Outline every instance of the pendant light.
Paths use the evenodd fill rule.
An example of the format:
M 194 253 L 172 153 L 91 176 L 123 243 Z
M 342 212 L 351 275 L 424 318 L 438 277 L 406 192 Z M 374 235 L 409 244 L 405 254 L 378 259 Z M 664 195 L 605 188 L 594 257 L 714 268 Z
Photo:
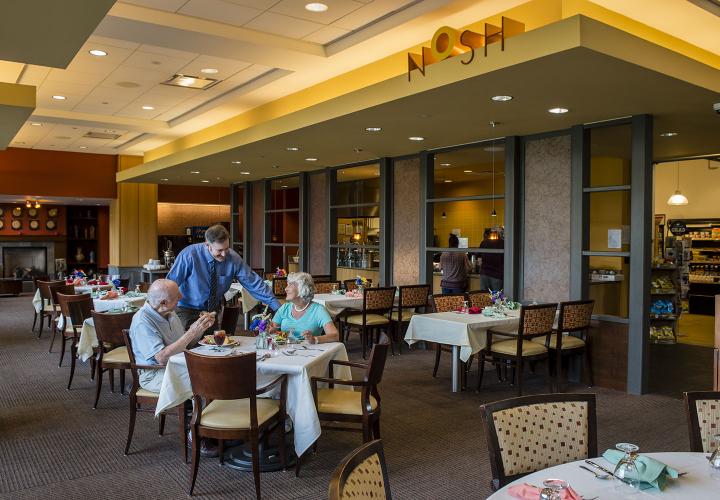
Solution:
M 496 217 L 497 215 L 495 208 L 495 143 L 493 140 L 492 149 L 492 206 L 491 217 Z
M 674 193 L 668 198 L 667 204 L 673 206 L 680 206 L 687 205 L 688 201 L 687 197 L 682 194 L 680 190 L 679 181 L 680 177 L 679 172 L 680 174 L 680 166 L 678 160 L 677 165 L 677 180 L 676 189 Z

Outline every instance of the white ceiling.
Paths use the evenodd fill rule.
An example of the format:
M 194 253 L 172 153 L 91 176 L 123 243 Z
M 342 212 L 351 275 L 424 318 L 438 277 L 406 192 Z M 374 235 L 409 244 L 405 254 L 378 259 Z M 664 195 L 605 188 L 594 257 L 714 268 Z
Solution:
M 324 0 L 330 9 L 323 13 L 310 13 L 304 7 L 308 0 L 121 0 L 114 5 L 65 70 L 28 64 L 12 82 L 38 86 L 37 108 L 9 146 L 16 147 L 112 154 L 140 154 L 252 109 L 428 40 L 439 25 L 461 26 L 525 2 L 527 0 Z M 720 19 L 685 0 L 594 0 L 597 4 L 629 16 L 716 53 L 720 53 Z M 223 80 L 207 91 L 165 86 L 160 83 L 176 73 L 198 75 L 201 68 L 218 68 L 218 74 L 207 76 Z M 122 136 L 116 140 L 82 138 L 89 131 L 114 131 Z M 100 58 L 89 55 L 88 49 L 104 49 L 109 55 Z M 63 102 L 51 99 L 56 93 L 68 97 Z M 153 110 L 143 110 L 141 106 L 153 106 Z

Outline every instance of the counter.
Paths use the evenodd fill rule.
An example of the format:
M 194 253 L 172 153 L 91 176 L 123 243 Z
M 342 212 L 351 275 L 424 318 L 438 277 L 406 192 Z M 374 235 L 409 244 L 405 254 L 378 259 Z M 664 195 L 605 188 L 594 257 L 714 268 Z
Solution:
M 468 278 L 467 291 L 473 291 L 481 289 L 480 284 L 480 274 L 474 273 L 469 273 Z M 433 283 L 432 294 L 442 294 L 442 289 L 440 283 L 443 275 L 439 272 L 433 272 Z
M 378 285 L 380 276 L 379 268 L 375 267 L 371 268 L 364 268 L 341 266 L 337 266 L 336 271 L 336 279 L 339 281 L 343 281 L 349 279 L 354 279 L 358 276 L 361 276 L 371 280 L 374 285 Z

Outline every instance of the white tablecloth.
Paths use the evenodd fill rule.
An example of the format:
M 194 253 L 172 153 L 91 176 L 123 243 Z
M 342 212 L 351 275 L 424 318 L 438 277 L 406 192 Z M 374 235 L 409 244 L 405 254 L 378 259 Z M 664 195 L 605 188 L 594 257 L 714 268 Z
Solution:
M 345 345 L 339 342 L 308 346 L 311 350 L 298 349 L 296 356 L 286 356 L 280 353 L 275 357 L 257 363 L 258 386 L 262 386 L 282 374 L 288 374 L 287 401 L 287 415 L 292 419 L 294 426 L 294 444 L 297 455 L 301 455 L 319 438 L 321 431 L 319 420 L 312 395 L 310 380 L 312 376 L 328 377 L 329 362 L 334 359 L 348 361 Z M 164 375 L 158 402 L 156 408 L 156 416 L 162 411 L 173 407 L 192 397 L 192 390 L 184 353 L 179 353 L 169 359 Z M 245 352 L 255 352 L 255 339 L 250 337 L 232 337 L 240 342 L 239 349 Z M 351 379 L 350 367 L 337 366 L 334 372 L 334 378 Z M 199 347 L 200 352 L 208 353 L 209 347 Z M 335 388 L 346 388 L 340 385 Z M 268 351 L 258 351 L 263 354 Z
M 442 313 L 419 314 L 412 316 L 404 340 L 410 345 L 421 340 L 451 345 L 460 346 L 460 359 L 465 362 L 473 355 L 485 347 L 486 339 L 486 330 L 490 328 L 501 330 L 511 330 L 517 328 L 519 323 L 519 316 L 515 312 L 513 316 L 503 317 L 488 317 L 481 314 L 461 314 L 453 312 L 440 312 Z
M 84 285 L 80 286 L 75 286 L 74 288 L 76 293 L 86 293 L 91 292 L 97 290 L 108 290 L 112 289 L 112 285 Z M 43 306 L 41 297 L 39 289 L 35 293 L 32 300 L 33 306 L 36 312 L 40 312 Z
M 713 471 L 703 453 L 677 452 L 647 453 L 647 455 L 687 474 L 687 475 L 674 480 L 670 479 L 665 490 L 660 491 L 653 488 L 641 490 L 640 494 L 627 498 L 661 498 L 665 500 L 677 500 L 681 499 L 702 500 L 720 498 L 720 474 L 711 475 Z M 578 465 L 586 465 L 582 460 L 553 467 L 524 476 L 494 493 L 489 499 L 496 500 L 516 499 L 507 493 L 508 488 L 515 484 L 527 483 L 541 487 L 543 479 L 556 478 L 567 480 L 574 490 L 585 498 L 599 497 L 600 500 L 607 499 L 625 498 L 622 493 L 623 489 L 615 490 L 615 481 L 597 479 L 587 471 L 580 469 Z M 615 467 L 601 457 L 592 460 L 611 470 Z
M 146 298 L 146 294 L 141 294 L 132 297 L 123 295 L 115 299 L 110 299 L 106 300 L 100 299 L 93 299 L 94 310 L 98 312 L 105 312 L 114 309 L 121 309 L 126 305 L 138 307 L 142 307 L 144 305 Z
M 313 301 L 325 307 L 329 314 L 333 317 L 335 317 L 346 309 L 362 310 L 363 298 L 352 298 L 339 294 L 315 294 Z
M 227 301 L 231 301 L 233 297 L 239 293 L 240 293 L 240 302 L 242 303 L 243 313 L 247 313 L 251 310 L 257 305 L 259 301 L 252 296 L 240 283 L 232 283 L 229 290 L 225 294 L 224 296 Z

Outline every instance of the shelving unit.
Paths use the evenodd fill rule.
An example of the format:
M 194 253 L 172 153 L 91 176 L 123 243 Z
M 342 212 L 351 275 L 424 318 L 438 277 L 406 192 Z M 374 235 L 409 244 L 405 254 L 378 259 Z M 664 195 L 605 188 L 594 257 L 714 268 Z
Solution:
M 677 340 L 678 319 L 681 313 L 680 282 L 679 270 L 676 265 L 659 265 L 653 267 L 651 275 L 652 279 L 650 292 L 652 303 L 650 315 L 650 341 L 656 343 L 675 344 Z
M 86 274 L 91 275 L 97 271 L 98 246 L 98 213 L 96 207 L 80 206 L 69 206 L 67 209 L 67 269 L 69 273 L 74 269 L 83 269 Z M 82 255 L 82 259 L 77 259 L 80 252 Z

